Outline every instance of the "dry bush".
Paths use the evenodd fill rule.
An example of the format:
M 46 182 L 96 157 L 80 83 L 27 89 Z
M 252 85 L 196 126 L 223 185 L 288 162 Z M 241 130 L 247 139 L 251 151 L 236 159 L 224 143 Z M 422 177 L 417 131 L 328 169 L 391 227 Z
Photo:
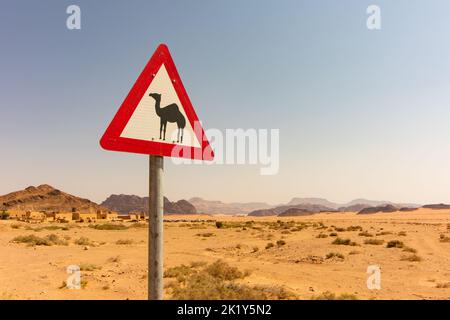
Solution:
M 134 241 L 130 239 L 120 239 L 116 241 L 116 244 L 119 245 L 130 245 L 134 243 Z
M 403 256 L 401 259 L 401 261 L 405 261 L 416 262 L 422 261 L 422 258 L 415 254 L 411 254 L 413 255 Z
M 81 237 L 77 239 L 73 242 L 77 245 L 88 246 L 93 246 L 96 244 L 89 239 L 90 238 L 85 237 Z
M 339 259 L 344 260 L 345 258 L 343 254 L 335 252 L 331 252 L 327 254 L 325 258 L 328 260 L 329 259 Z
M 357 225 L 358 226 L 351 226 L 347 227 L 346 231 L 363 231 L 363 228 L 361 226 Z
M 274 245 L 274 244 L 270 242 L 269 243 L 268 242 L 265 248 L 265 249 L 269 249 L 275 246 Z
M 22 236 L 15 237 L 11 242 L 18 243 L 24 243 L 30 246 L 42 246 L 63 245 L 68 245 L 68 242 L 64 239 L 58 238 L 60 237 L 54 234 L 50 234 L 45 237 L 39 237 L 34 235 Z
M 92 271 L 101 269 L 101 267 L 94 264 L 87 263 L 83 263 L 79 265 L 80 269 L 80 271 Z
M 339 235 L 335 232 L 332 232 L 328 235 L 331 237 L 336 237 Z
M 98 230 L 125 230 L 130 228 L 122 224 L 106 223 L 103 224 L 96 224 L 94 225 L 90 224 L 89 227 Z
M 49 226 L 35 227 L 35 228 L 28 226 L 24 229 L 29 230 L 31 230 L 37 232 L 39 232 L 45 230 L 51 231 L 62 230 L 66 231 L 70 229 L 71 228 L 67 225 L 61 226 L 51 225 Z
M 379 236 L 390 235 L 393 233 L 389 231 L 382 231 L 376 234 L 376 236 Z
M 407 236 L 407 233 L 404 231 L 402 231 L 398 233 L 398 236 Z
M 196 236 L 203 237 L 210 237 L 215 236 L 215 234 L 210 232 L 206 233 L 200 233 L 196 234 Z
M 450 242 L 450 237 L 445 236 L 447 235 L 441 234 L 440 237 L 440 242 Z
M 314 300 L 358 300 L 357 296 L 350 294 L 345 293 L 338 296 L 335 294 L 329 291 L 325 291 L 327 292 L 323 292 L 321 295 L 315 296 L 311 299 Z
M 284 246 L 286 243 L 286 241 L 282 240 L 278 240 L 276 243 L 278 247 Z
M 440 283 L 436 284 L 436 288 L 450 288 L 450 282 L 446 282 L 448 283 Z
M 366 239 L 364 242 L 364 244 L 375 245 L 380 245 L 384 243 L 384 240 L 380 239 Z
M 221 228 L 225 225 L 224 224 L 222 221 L 216 221 L 215 226 L 216 224 L 216 228 L 220 229 Z
M 404 247 L 404 243 L 402 241 L 398 240 L 392 240 L 388 242 L 386 246 L 388 248 L 402 248 Z
M 326 238 L 329 236 L 327 234 L 321 233 L 317 235 L 316 238 Z
M 403 247 L 405 248 L 401 251 L 413 253 L 417 253 L 417 250 L 413 248 L 409 247 Z
M 358 245 L 354 242 L 353 242 L 349 239 L 344 239 L 337 237 L 332 243 L 332 244 L 337 245 L 346 245 L 355 246 Z
M 211 264 L 200 267 L 194 268 L 183 265 L 167 269 L 164 275 L 165 277 L 176 278 L 176 281 L 167 282 L 166 288 L 173 299 L 192 300 L 223 300 L 228 299 L 232 300 L 279 299 L 286 299 L 295 298 L 295 296 L 281 287 L 269 286 L 252 286 L 236 283 L 236 279 L 241 279 L 249 275 L 237 269 L 220 260 Z
M 363 231 L 359 233 L 358 236 L 367 237 L 373 237 L 373 234 L 372 234 L 367 231 Z
M 114 256 L 116 257 L 112 257 L 107 260 L 108 262 L 115 263 L 119 263 L 121 261 L 121 257 L 119 256 Z

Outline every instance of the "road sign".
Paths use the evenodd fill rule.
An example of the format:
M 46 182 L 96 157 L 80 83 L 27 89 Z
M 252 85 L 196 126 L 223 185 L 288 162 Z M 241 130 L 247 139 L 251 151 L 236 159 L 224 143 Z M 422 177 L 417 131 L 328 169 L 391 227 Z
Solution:
M 182 83 L 168 49 L 166 45 L 161 44 L 154 53 L 119 109 L 100 141 L 101 146 L 108 150 L 149 154 L 149 214 L 148 295 L 149 299 L 159 300 L 163 298 L 163 213 L 164 200 L 162 184 L 164 168 L 164 156 L 180 157 L 204 160 L 212 160 L 214 155 L 206 136 Z
M 206 160 L 212 160 L 214 156 L 212 149 L 192 105 L 178 73 L 167 46 L 161 43 L 145 67 L 119 109 L 100 141 L 101 146 L 105 149 L 110 150 L 163 156 L 167 156 Z

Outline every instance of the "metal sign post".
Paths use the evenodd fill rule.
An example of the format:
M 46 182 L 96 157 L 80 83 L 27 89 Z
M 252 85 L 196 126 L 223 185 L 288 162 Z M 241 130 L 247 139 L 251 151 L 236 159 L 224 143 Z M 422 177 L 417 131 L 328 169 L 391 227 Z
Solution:
M 150 155 L 149 160 L 149 224 L 148 267 L 148 300 L 163 300 L 163 211 L 164 203 L 162 186 L 163 170 L 164 172 L 163 164 L 164 158 L 161 156 Z

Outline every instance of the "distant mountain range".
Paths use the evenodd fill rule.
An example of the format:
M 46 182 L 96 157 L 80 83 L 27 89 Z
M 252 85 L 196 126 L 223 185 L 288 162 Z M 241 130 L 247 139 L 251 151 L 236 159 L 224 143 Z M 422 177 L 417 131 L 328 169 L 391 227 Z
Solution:
M 253 216 L 292 216 L 307 215 L 322 212 L 357 212 L 361 214 L 367 214 L 379 212 L 411 211 L 422 205 L 407 203 L 395 203 L 388 201 L 379 201 L 363 199 L 356 199 L 344 204 L 335 203 L 322 198 L 293 198 L 287 203 L 274 206 L 263 202 L 250 202 L 246 203 L 238 202 L 227 203 L 220 201 L 211 201 L 195 197 L 188 200 L 181 200 L 173 202 L 164 197 L 164 212 L 168 214 L 225 214 L 229 215 L 246 214 Z M 111 195 L 99 205 L 91 201 L 61 191 L 46 184 L 37 187 L 31 186 L 25 189 L 0 196 L 0 210 L 45 211 L 58 211 L 62 212 L 73 211 L 95 212 L 102 211 L 116 211 L 122 214 L 127 214 L 131 212 L 144 213 L 148 211 L 148 197 L 141 197 L 134 195 Z M 433 209 L 450 209 L 450 205 L 442 204 L 430 204 L 422 207 Z
M 387 201 L 379 201 L 363 199 L 356 199 L 344 204 L 334 203 L 322 198 L 294 198 L 287 203 L 288 204 L 265 209 L 254 210 L 247 215 L 252 216 L 269 216 L 273 215 L 286 216 L 293 216 L 310 214 L 322 212 L 356 212 L 369 213 L 368 208 L 378 208 L 385 206 L 397 208 L 417 208 L 421 206 L 417 204 L 394 203 Z M 377 209 L 371 210 L 378 212 Z

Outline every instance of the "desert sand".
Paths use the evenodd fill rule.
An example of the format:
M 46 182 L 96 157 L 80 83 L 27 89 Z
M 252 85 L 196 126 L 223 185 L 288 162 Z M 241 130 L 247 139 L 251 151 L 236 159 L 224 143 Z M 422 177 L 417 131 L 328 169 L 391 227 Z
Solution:
M 359 299 L 450 299 L 450 210 L 420 209 L 412 212 L 381 213 L 368 215 L 357 215 L 353 213 L 325 213 L 301 217 L 243 217 L 187 215 L 166 216 L 164 240 L 165 268 L 201 261 L 211 263 L 220 259 L 241 270 L 250 270 L 250 275 L 240 280 L 244 284 L 254 285 L 281 286 L 295 295 L 297 299 L 312 299 L 327 291 L 337 295 L 348 294 Z M 125 230 L 97 230 L 84 223 L 61 224 L 55 223 L 31 224 L 9 220 L 0 222 L 0 299 L 147 299 L 147 240 L 148 232 L 146 227 L 132 227 Z M 66 240 L 69 245 L 35 246 L 10 241 L 18 236 L 34 235 L 43 237 L 53 233 Z M 72 264 L 86 266 L 81 274 L 85 287 L 79 290 L 71 290 L 64 287 L 63 283 L 67 278 L 66 267 Z M 368 275 L 366 271 L 369 265 L 379 265 L 381 269 L 381 290 L 368 290 L 366 283 Z M 356 245 L 337 245 L 331 243 L 337 238 L 331 233 L 337 233 L 339 238 L 352 240 Z M 403 248 L 387 248 L 387 243 L 392 240 L 403 241 Z M 65 230 L 31 229 L 45 226 L 67 226 Z M 377 245 L 363 243 L 369 239 L 377 239 L 385 241 Z M 83 237 L 89 239 L 90 244 L 76 244 L 75 241 Z M 343 259 L 338 257 L 326 258 L 329 253 L 342 253 Z M 216 221 L 222 221 L 225 227 L 217 228 Z M 168 289 L 164 298 L 172 298 Z

